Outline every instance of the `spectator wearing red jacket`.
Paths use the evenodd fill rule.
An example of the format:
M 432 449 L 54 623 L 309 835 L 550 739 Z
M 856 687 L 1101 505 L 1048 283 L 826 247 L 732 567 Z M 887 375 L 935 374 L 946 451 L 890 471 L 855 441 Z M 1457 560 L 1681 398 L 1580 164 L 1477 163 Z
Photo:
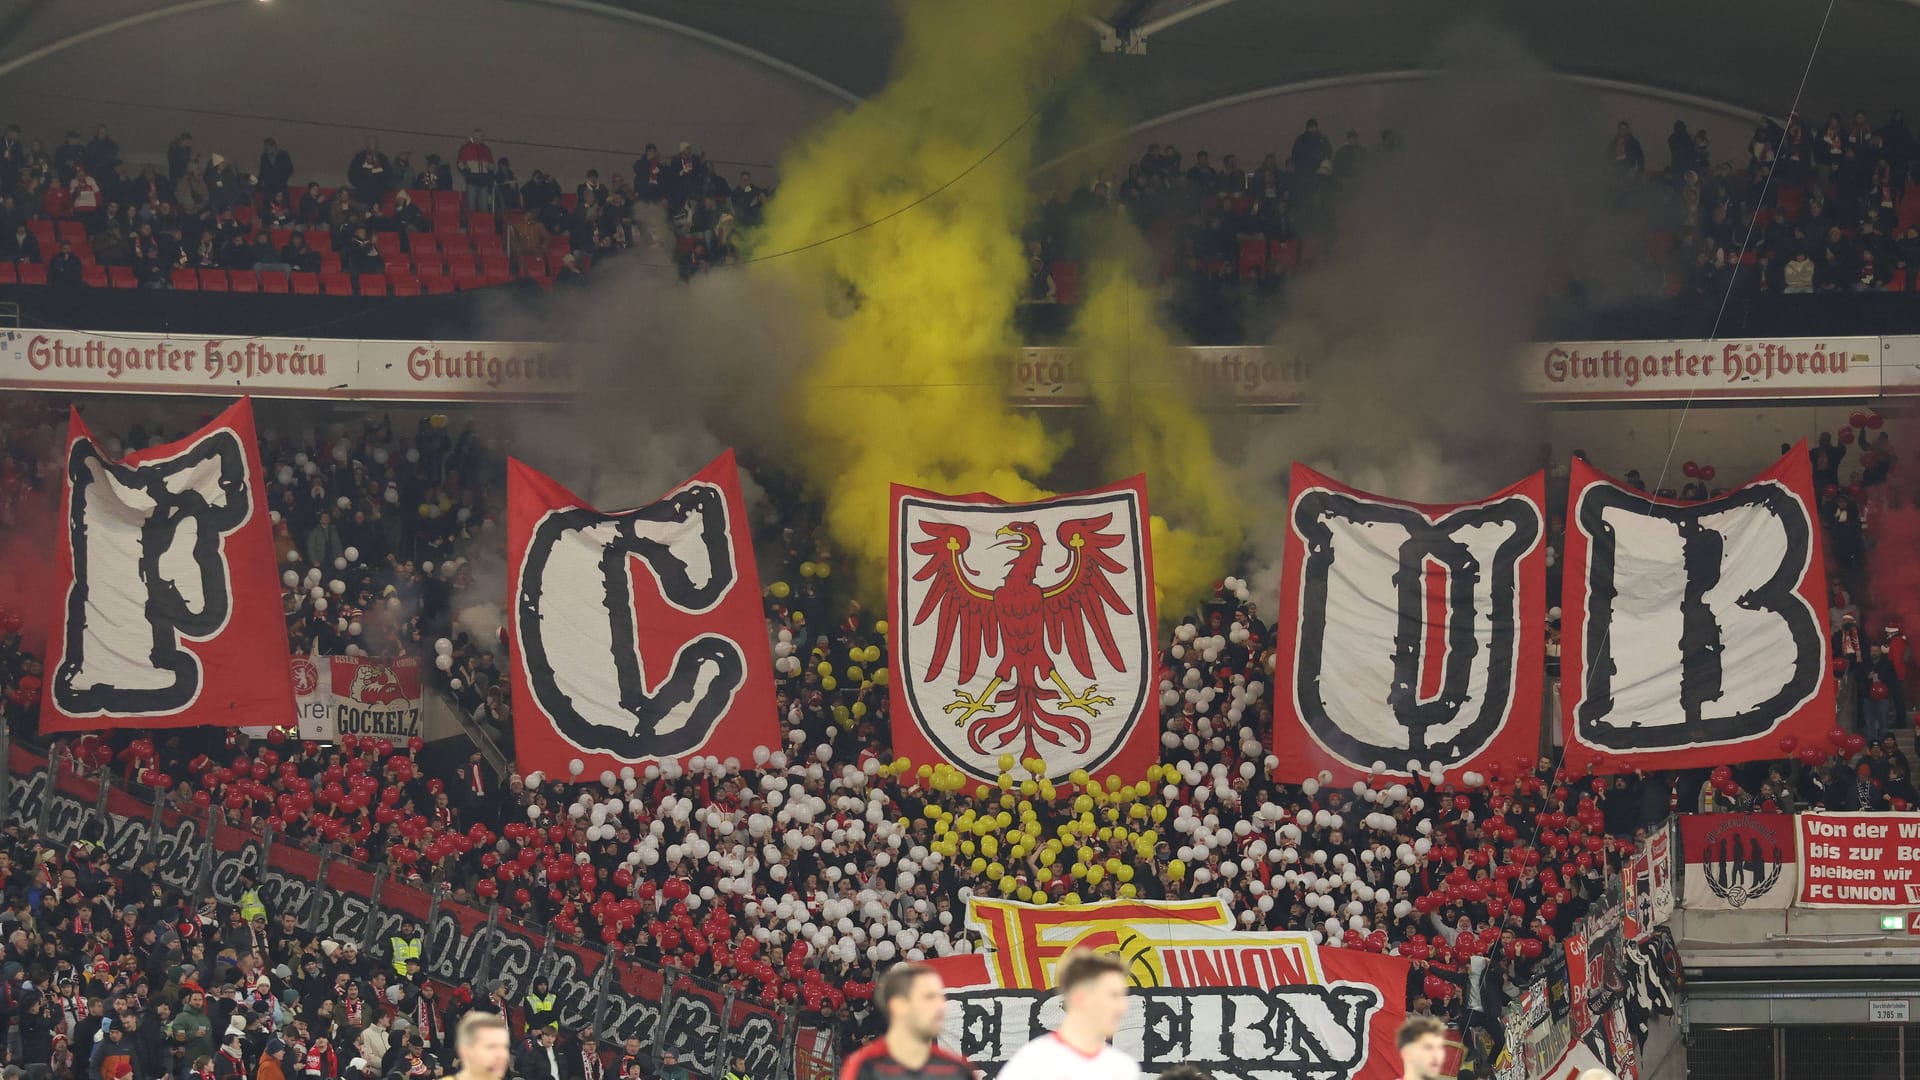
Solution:
M 495 208 L 495 157 L 485 141 L 483 130 L 476 128 L 462 147 L 456 159 L 457 169 L 465 183 L 467 208 L 470 212 L 493 212 Z

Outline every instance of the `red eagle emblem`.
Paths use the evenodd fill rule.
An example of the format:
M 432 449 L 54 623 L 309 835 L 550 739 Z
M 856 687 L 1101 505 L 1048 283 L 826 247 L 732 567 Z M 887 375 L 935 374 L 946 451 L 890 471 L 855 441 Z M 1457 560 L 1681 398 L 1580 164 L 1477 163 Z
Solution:
M 1011 547 L 1015 553 L 1002 584 L 988 591 L 965 561 L 973 534 L 966 526 L 924 521 L 918 525 L 925 538 L 913 542 L 910 549 L 921 559 L 913 578 L 928 588 L 911 622 L 917 627 L 933 619 L 936 633 L 925 678 L 937 677 L 957 644 L 959 683 L 972 681 L 984 657 L 998 657 L 991 682 L 976 695 L 957 688 L 954 701 L 942 706 L 958 726 L 966 725 L 969 746 L 981 755 L 1017 746 L 1020 757 L 1042 756 L 1047 745 L 1085 754 L 1093 734 L 1087 722 L 1061 710 L 1076 710 L 1094 719 L 1115 702 L 1092 685 L 1076 691 L 1054 661 L 1054 654 L 1064 654 L 1084 681 L 1095 677 L 1090 649 L 1095 642 L 1113 669 L 1127 670 L 1107 613 L 1133 615 L 1112 579 L 1129 571 L 1109 551 L 1126 543 L 1125 535 L 1109 530 L 1113 514 L 1062 522 L 1056 529 L 1055 547 L 1066 559 L 1045 585 L 1040 580 L 1048 542 L 1033 521 L 1014 521 L 998 529 L 995 546 Z

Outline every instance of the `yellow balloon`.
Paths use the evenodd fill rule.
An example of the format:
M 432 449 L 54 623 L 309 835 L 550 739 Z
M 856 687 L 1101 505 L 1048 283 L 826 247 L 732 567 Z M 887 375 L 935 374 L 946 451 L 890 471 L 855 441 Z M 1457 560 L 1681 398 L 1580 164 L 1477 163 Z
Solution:
M 1152 786 L 1144 780 L 1134 786 L 1133 791 L 1134 798 L 1139 799 L 1144 799 L 1149 797 L 1152 792 Z
M 1116 775 L 1110 775 L 1106 778 L 1105 785 L 1108 792 L 1117 792 L 1121 786 L 1121 779 Z
M 776 581 L 770 587 L 769 591 L 774 597 L 784 599 L 791 595 L 791 587 L 787 582 L 781 581 Z
M 1173 859 L 1168 864 L 1166 870 L 1167 875 L 1171 880 L 1178 881 L 1184 879 L 1186 872 L 1186 867 L 1183 861 L 1179 859 Z
M 1023 902 L 1030 902 L 1033 896 L 1033 891 L 1030 886 L 1021 885 L 1016 888 L 1015 893 L 1016 897 Z
M 986 868 L 986 861 L 982 858 L 974 857 L 969 866 L 970 872 L 977 876 L 981 874 Z M 962 846 L 970 847 L 970 844 Z
M 824 562 L 816 564 L 816 575 L 824 579 L 831 576 L 831 564 Z
M 988 865 L 985 870 L 985 874 L 988 879 L 992 881 L 999 881 L 1005 876 L 1006 872 L 1004 867 L 1000 864 L 996 862 Z
M 975 793 L 977 799 L 984 800 L 990 797 L 991 790 L 986 784 L 978 784 Z
M 868 713 L 868 708 L 864 702 L 857 702 L 851 706 L 851 715 L 857 718 L 863 717 Z
M 884 637 L 889 634 L 889 623 L 885 620 L 881 620 L 875 623 L 875 631 Z
M 1167 808 L 1165 804 L 1156 804 L 1151 807 L 1151 820 L 1156 824 L 1164 823 L 1168 813 Z
M 989 858 L 994 858 L 998 856 L 999 843 L 995 837 L 989 835 L 982 838 L 979 846 L 983 855 Z
M 997 884 L 997 891 L 1003 896 L 1012 895 L 1016 883 L 1016 879 L 1009 877 L 1002 877 Z
M 1157 764 L 1149 766 L 1147 770 L 1147 783 L 1158 784 L 1162 775 L 1162 766 Z
M 916 775 L 921 779 L 930 779 L 934 774 L 934 770 L 929 766 L 923 765 L 918 768 Z M 904 772 L 909 764 L 905 759 L 900 759 L 892 764 L 896 772 Z
M 1087 867 L 1077 861 L 1068 869 L 1069 876 L 1077 880 L 1084 878 L 1087 872 Z
M 1068 775 L 1068 781 L 1077 786 L 1087 786 L 1089 779 L 1089 774 L 1083 769 L 1075 769 Z
M 1103 864 L 1107 873 L 1112 874 L 1117 874 L 1123 865 L 1120 859 L 1113 857 L 1109 857 Z
M 828 692 L 836 691 L 838 684 L 837 680 L 832 675 L 824 675 L 821 680 L 821 689 Z
M 1003 774 L 1010 774 L 1015 764 L 1015 760 L 1011 754 L 1004 753 L 999 756 L 997 763 L 998 770 Z
M 864 673 L 860 667 L 856 666 L 849 666 L 846 670 L 846 678 L 851 682 L 860 682 L 864 677 Z
M 1015 843 L 1010 850 L 1010 857 L 1015 860 L 1024 860 L 1029 853 L 1030 849 L 1023 844 Z
M 809 578 L 815 576 L 816 570 L 815 564 L 809 561 L 801 564 L 799 570 L 802 577 Z
M 1037 884 L 1044 885 L 1051 881 L 1055 876 L 1053 871 L 1049 867 L 1042 866 L 1035 870 L 1034 877 Z
M 816 665 L 816 673 L 823 677 L 830 677 L 833 670 L 831 663 L 823 661 Z
M 1136 887 L 1130 883 L 1120 885 L 1118 892 L 1119 897 L 1123 899 L 1131 899 L 1135 898 L 1137 891 Z
M 1120 882 L 1124 883 L 1132 881 L 1135 875 L 1135 869 L 1130 865 L 1122 864 L 1114 871 L 1115 875 Z
M 1084 878 L 1090 886 L 1096 886 L 1105 878 L 1106 872 L 1104 867 L 1096 865 L 1086 868 Z
M 1085 813 L 1091 810 L 1093 805 L 1093 801 L 1090 796 L 1083 794 L 1076 797 L 1073 803 L 1073 808 L 1076 813 Z
M 1062 897 L 1061 903 L 1066 906 L 1078 906 L 1081 902 L 1081 898 L 1077 892 L 1069 892 Z
M 1129 818 L 1136 821 L 1145 820 L 1148 816 L 1148 807 L 1142 803 L 1134 803 L 1129 807 L 1128 814 Z
M 887 686 L 889 682 L 889 676 L 888 669 L 882 667 L 873 671 L 871 681 L 878 686 Z
M 1030 779 L 1019 782 L 1018 789 L 1022 796 L 1030 798 L 1034 796 L 1038 790 L 1036 783 Z

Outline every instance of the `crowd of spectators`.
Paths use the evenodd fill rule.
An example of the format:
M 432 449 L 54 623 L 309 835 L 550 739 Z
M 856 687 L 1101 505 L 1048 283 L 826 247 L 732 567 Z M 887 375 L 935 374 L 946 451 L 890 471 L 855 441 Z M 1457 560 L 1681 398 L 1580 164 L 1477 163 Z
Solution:
M 840 590 L 816 508 L 768 480 L 782 529 L 762 563 L 784 741 L 741 761 L 701 758 L 614 776 L 495 776 L 477 757 L 457 775 L 426 775 L 418 742 L 257 740 L 223 729 L 133 732 L 63 741 L 53 753 L 83 768 L 248 829 L 270 824 L 278 842 L 325 848 L 422 885 L 445 883 L 456 901 L 509 904 L 512 917 L 637 963 L 682 971 L 732 986 L 736 994 L 797 1003 L 850 1037 L 869 1030 L 864 998 L 877 970 L 897 960 L 973 949 L 964 904 L 974 894 L 1057 901 L 1221 895 L 1246 927 L 1307 929 L 1325 944 L 1398 953 L 1414 961 L 1408 1005 L 1484 1028 L 1606 890 L 1636 838 L 1676 809 L 1874 809 L 1916 805 L 1902 741 L 1867 727 L 1862 702 L 1892 700 L 1890 727 L 1905 728 L 1905 642 L 1878 629 L 1871 643 L 1851 597 L 1871 597 L 1863 560 L 1835 562 L 1835 647 L 1857 713 L 1843 713 L 1828 745 L 1787 747 L 1776 761 L 1685 773 L 1592 778 L 1563 773 L 1550 753 L 1493 766 L 1485 775 L 1339 785 L 1277 783 L 1270 777 L 1271 627 L 1260 618 L 1244 581 L 1228 577 L 1161 642 L 1162 758 L 1143 782 L 1077 776 L 1057 785 L 1032 775 L 1024 762 L 984 789 L 923 763 L 898 762 L 888 746 L 885 626 Z M 420 1000 L 430 992 L 338 943 L 314 940 L 273 912 L 258 929 L 247 912 L 183 904 L 137 872 L 113 880 L 84 848 L 48 850 L 17 827 L 0 842 L 8 937 L 0 1012 L 15 1063 L 52 1061 L 55 1078 L 425 1075 L 444 1064 L 445 1034 L 465 1007 L 524 1008 L 487 994 L 433 1004 L 423 1032 Z M 417 655 L 464 707 L 508 732 L 512 692 L 491 615 L 465 610 L 463 578 L 504 542 L 498 526 L 504 452 L 469 425 L 429 416 L 262 428 L 293 652 Z M 0 505 L 18 521 L 57 488 L 58 415 L 9 401 Z M 1848 437 L 1813 450 L 1830 539 L 1851 528 L 1869 545 L 1886 461 L 1848 468 Z M 39 672 L 14 612 L 0 612 L 0 690 L 15 735 L 33 741 Z M 178 434 L 157 426 L 124 430 L 116 445 L 145 445 Z M 1703 495 L 1712 470 L 1695 465 L 1687 484 Z
M 71 130 L 53 151 L 13 124 L 0 133 L 0 261 L 45 265 L 49 284 L 79 288 L 89 265 L 129 268 L 138 285 L 169 288 L 175 270 L 347 271 L 375 275 L 392 265 L 406 266 L 416 235 L 497 237 L 524 274 L 562 247 L 551 274 L 555 284 L 575 283 L 592 263 L 642 246 L 667 253 L 685 275 L 733 257 L 735 230 L 758 221 L 769 193 L 746 170 L 731 179 L 686 141 L 667 154 L 650 142 L 627 170 L 613 170 L 605 181 L 594 168 L 570 188 L 537 167 L 522 176 L 508 156 L 496 155 L 477 128 L 449 159 L 431 152 L 416 164 L 410 147 L 388 154 L 372 136 L 345 166 L 346 184 L 299 183 L 290 151 L 266 137 L 254 165 L 200 147 L 188 131 L 170 141 L 164 162 L 128 162 L 104 124 L 87 140 Z M 433 197 L 458 190 L 457 205 Z M 73 223 L 78 230 L 54 231 L 55 223 Z

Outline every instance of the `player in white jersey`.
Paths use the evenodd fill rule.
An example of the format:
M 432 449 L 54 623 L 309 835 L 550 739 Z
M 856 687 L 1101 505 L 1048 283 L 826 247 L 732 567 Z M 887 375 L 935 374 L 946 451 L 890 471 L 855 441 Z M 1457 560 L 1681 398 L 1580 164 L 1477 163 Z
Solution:
M 1056 1031 L 1027 1043 L 998 1071 L 997 1080 L 1139 1080 L 1139 1065 L 1109 1044 L 1126 1014 L 1128 981 L 1122 961 L 1117 956 L 1076 950 L 1063 957 L 1056 968 L 1056 992 L 1063 1003 L 1064 1017 Z

